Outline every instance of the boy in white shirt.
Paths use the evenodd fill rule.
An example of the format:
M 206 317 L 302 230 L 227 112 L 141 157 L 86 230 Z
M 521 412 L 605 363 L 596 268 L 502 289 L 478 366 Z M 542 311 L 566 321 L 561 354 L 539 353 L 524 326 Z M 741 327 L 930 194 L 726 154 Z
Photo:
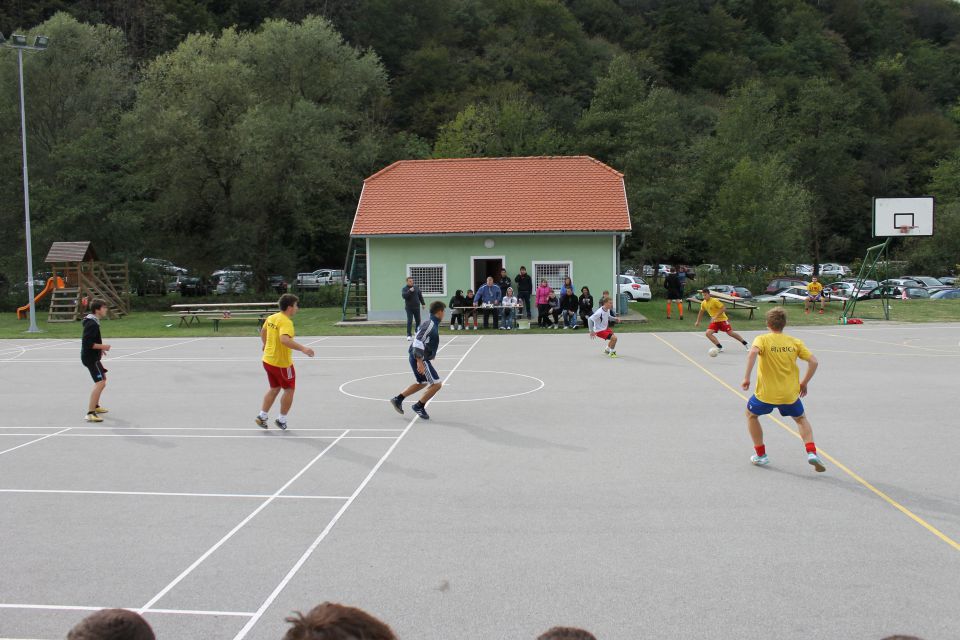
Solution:
M 612 358 L 618 358 L 616 351 L 617 337 L 610 328 L 611 322 L 612 299 L 608 298 L 603 298 L 600 306 L 588 319 L 591 340 L 597 337 L 607 341 L 607 346 L 604 350 L 605 354 Z
M 506 294 L 502 299 L 502 311 L 503 321 L 501 327 L 504 330 L 510 330 L 514 329 L 514 317 L 517 312 L 518 302 L 518 298 L 514 295 L 514 291 L 512 287 L 507 287 Z

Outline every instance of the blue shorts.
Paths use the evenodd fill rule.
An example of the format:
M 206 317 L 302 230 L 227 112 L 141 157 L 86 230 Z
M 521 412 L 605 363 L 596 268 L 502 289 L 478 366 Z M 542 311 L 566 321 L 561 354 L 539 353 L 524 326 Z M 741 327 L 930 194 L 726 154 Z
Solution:
M 792 404 L 780 404 L 778 405 L 765 403 L 759 400 L 754 394 L 749 400 L 747 404 L 747 408 L 750 413 L 758 416 L 770 414 L 775 408 L 779 410 L 780 414 L 785 417 L 802 417 L 805 412 L 804 406 L 799 398 Z
M 417 360 L 412 352 L 409 355 L 409 361 L 417 382 L 421 384 L 433 384 L 441 382 L 441 379 L 433 366 L 431 361 L 424 361 L 425 367 L 425 373 L 421 374 L 418 370 L 417 365 Z

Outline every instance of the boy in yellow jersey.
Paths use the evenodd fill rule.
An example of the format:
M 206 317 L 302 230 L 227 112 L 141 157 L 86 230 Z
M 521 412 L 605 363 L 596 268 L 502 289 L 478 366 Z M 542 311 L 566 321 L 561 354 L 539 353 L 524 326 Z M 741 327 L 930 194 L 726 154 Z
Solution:
M 759 416 L 770 414 L 776 407 L 782 416 L 794 418 L 805 446 L 809 462 L 819 473 L 826 470 L 816 451 L 811 424 L 806 417 L 801 398 L 806 396 L 809 382 L 818 367 L 818 362 L 801 340 L 782 333 L 786 323 L 786 311 L 781 307 L 776 307 L 767 312 L 766 320 L 769 333 L 756 337 L 749 352 L 742 389 L 748 391 L 753 367 L 759 357 L 756 392 L 748 401 L 746 413 L 749 431 L 756 453 L 750 458 L 753 464 L 761 466 L 769 464 L 765 449 Z M 800 380 L 797 359 L 805 360 L 809 364 L 804 377 Z
M 280 413 L 275 425 L 282 430 L 287 429 L 287 415 L 292 405 L 295 390 L 296 376 L 292 360 L 292 350 L 300 351 L 309 357 L 314 357 L 314 351 L 294 341 L 295 332 L 292 317 L 299 311 L 297 295 L 285 294 L 280 297 L 278 304 L 280 311 L 268 317 L 265 321 L 261 331 L 262 348 L 263 352 L 262 360 L 269 382 L 269 389 L 264 397 L 261 411 L 255 420 L 259 427 L 268 428 L 268 412 L 279 394 L 283 392 L 280 402 Z
M 739 341 L 746 347 L 747 343 L 740 335 L 733 331 L 728 318 L 725 312 L 725 305 L 718 299 L 712 296 L 710 291 L 706 288 L 701 290 L 703 298 L 695 326 L 699 326 L 702 318 L 705 312 L 710 318 L 710 322 L 707 330 L 705 334 L 709 341 L 713 343 L 718 350 L 722 352 L 723 347 L 715 336 L 716 332 L 722 332 Z
M 810 283 L 807 286 L 808 294 L 804 301 L 805 309 L 805 313 L 809 314 L 811 307 L 818 302 L 820 303 L 820 308 L 819 313 L 824 314 L 824 307 L 823 284 L 819 282 L 817 277 L 813 276 Z

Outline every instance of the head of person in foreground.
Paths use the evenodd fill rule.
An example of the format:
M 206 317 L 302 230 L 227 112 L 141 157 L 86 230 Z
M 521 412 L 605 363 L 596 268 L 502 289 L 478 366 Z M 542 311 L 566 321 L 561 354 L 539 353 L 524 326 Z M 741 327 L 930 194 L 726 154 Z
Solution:
M 361 609 L 334 603 L 325 602 L 316 606 L 306 614 L 299 613 L 285 620 L 292 625 L 282 640 L 398 640 L 389 626 Z
M 597 640 L 595 636 L 589 632 L 580 628 L 566 627 L 553 627 L 538 637 L 538 640 Z
M 155 640 L 155 636 L 149 624 L 137 613 L 123 609 L 103 609 L 92 614 L 85 618 L 68 633 L 67 640 Z

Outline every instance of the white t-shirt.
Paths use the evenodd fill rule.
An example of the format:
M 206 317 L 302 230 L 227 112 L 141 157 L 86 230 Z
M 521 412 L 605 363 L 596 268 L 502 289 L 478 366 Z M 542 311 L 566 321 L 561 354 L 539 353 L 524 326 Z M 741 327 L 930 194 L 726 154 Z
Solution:
M 502 305 L 506 307 L 511 306 L 516 306 L 518 302 L 517 297 L 504 296 L 502 300 Z
M 588 322 L 591 331 L 596 332 L 605 330 L 608 328 L 611 315 L 610 312 L 602 307 L 600 307 L 589 317 Z

